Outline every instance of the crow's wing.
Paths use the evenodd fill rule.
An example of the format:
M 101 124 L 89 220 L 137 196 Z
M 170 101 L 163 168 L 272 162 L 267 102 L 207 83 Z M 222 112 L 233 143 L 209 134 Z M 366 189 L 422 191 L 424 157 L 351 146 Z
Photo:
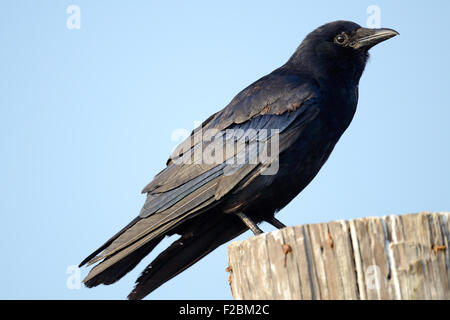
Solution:
M 110 267 L 153 240 L 158 239 L 187 219 L 202 213 L 221 202 L 235 186 L 260 173 L 262 168 L 268 164 L 256 163 L 249 160 L 257 157 L 268 145 L 272 130 L 278 130 L 280 144 L 279 151 L 286 149 L 293 140 L 293 136 L 297 135 L 318 114 L 319 110 L 314 102 L 318 99 L 318 90 L 313 83 L 305 81 L 298 76 L 285 75 L 274 72 L 252 84 L 236 96 L 227 107 L 212 116 L 193 132 L 189 138 L 182 142 L 168 161 L 166 168 L 156 175 L 153 181 L 144 188 L 143 192 L 147 194 L 147 199 L 138 217 L 101 247 L 83 261 L 80 266 L 87 262 L 91 264 L 103 259 L 101 263 L 94 267 L 86 278 L 85 282 Z M 193 159 L 197 150 L 203 150 L 235 140 L 248 143 L 237 143 L 237 147 L 229 154 L 223 154 L 222 162 L 206 163 Z M 263 140 L 257 133 L 262 129 L 267 129 L 269 133 Z M 239 161 L 243 156 L 247 157 L 245 161 Z M 290 127 L 296 130 L 286 130 Z M 224 136 L 224 131 L 230 134 Z M 238 149 L 243 145 L 244 149 Z M 211 148 L 217 150 L 221 148 Z

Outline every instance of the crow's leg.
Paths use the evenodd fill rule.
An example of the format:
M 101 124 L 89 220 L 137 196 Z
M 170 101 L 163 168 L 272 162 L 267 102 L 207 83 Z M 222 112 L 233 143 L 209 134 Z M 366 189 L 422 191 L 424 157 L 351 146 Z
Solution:
M 255 235 L 262 234 L 263 232 L 256 224 L 256 223 L 251 220 L 248 216 L 241 212 L 237 212 L 236 214 L 246 225 L 254 234 Z
M 274 217 L 269 218 L 271 219 L 265 220 L 269 223 L 275 227 L 279 229 L 285 228 L 287 226 L 285 225 L 280 221 Z

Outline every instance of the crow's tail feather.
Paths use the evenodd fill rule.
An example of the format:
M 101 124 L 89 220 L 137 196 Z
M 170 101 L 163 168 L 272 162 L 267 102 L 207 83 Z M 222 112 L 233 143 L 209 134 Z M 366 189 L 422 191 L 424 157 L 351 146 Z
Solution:
M 137 217 L 134 219 L 127 225 L 118 232 L 100 247 L 83 260 L 79 265 L 79 267 L 81 267 L 87 263 L 92 259 L 99 253 L 109 246 L 114 240 L 115 240 L 129 228 L 135 224 L 135 223 L 141 219 L 140 217 Z
M 132 300 L 138 300 L 143 298 L 164 283 L 192 265 L 213 250 L 222 244 L 234 238 L 247 230 L 246 226 L 238 219 L 233 215 L 225 215 L 222 219 L 216 220 L 213 225 L 205 221 L 199 221 L 199 225 L 203 226 L 192 232 L 184 234 L 170 246 L 155 258 L 146 268 L 139 277 L 136 282 L 136 286 L 127 297 Z
M 113 283 L 117 281 L 130 271 L 148 254 L 154 249 L 163 238 L 165 236 L 163 235 L 150 241 L 144 245 L 140 247 L 131 254 L 125 256 L 117 262 L 108 267 L 104 270 L 93 277 L 85 281 L 85 285 L 90 288 L 102 284 L 108 285 Z M 108 259 L 115 255 L 112 255 L 99 264 L 107 263 Z M 117 254 L 121 254 L 120 250 Z

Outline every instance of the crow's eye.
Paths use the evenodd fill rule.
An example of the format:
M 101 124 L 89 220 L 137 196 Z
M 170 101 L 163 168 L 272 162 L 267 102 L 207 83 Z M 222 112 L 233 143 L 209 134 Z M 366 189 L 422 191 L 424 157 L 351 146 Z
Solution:
M 342 45 L 346 43 L 348 38 L 346 34 L 345 33 L 341 33 L 343 34 L 340 34 L 335 37 L 335 41 L 337 44 Z

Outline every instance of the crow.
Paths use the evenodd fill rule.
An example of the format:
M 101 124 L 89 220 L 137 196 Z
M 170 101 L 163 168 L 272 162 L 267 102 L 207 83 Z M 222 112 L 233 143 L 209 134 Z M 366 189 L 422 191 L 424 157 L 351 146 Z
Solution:
M 255 234 L 263 233 L 257 224 L 265 221 L 278 228 L 286 227 L 274 216 L 309 184 L 326 161 L 338 141 L 351 122 L 357 106 L 359 81 L 369 56 L 367 51 L 373 46 L 399 34 L 391 29 L 369 29 L 348 21 L 334 21 L 326 24 L 309 33 L 286 63 L 241 91 L 225 108 L 209 117 L 184 141 L 173 152 L 165 166 L 141 192 L 147 195 L 144 206 L 136 218 L 80 263 L 80 267 L 97 263 L 83 281 L 87 287 L 114 283 L 136 266 L 166 236 L 179 235 L 178 239 L 154 259 L 142 272 L 128 298 L 141 299 L 221 245 L 250 229 Z

